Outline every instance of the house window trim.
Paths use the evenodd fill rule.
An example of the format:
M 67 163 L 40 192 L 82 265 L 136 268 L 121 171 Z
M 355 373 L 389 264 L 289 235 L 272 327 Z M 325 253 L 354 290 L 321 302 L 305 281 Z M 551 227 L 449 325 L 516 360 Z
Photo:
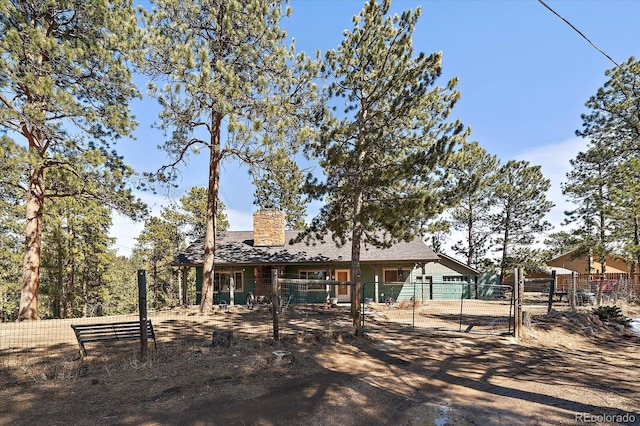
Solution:
M 302 277 L 303 273 L 305 274 L 310 273 L 322 273 L 324 276 L 324 278 L 320 278 L 319 279 L 326 280 L 329 275 L 329 271 L 325 269 L 300 269 L 298 272 L 298 277 L 301 279 L 311 279 L 306 276 Z M 322 285 L 322 288 L 309 287 L 309 284 L 303 284 L 301 290 L 311 292 L 326 292 L 326 285 Z M 311 284 L 314 285 L 321 285 L 319 284 Z M 310 278 L 313 279 L 318 279 L 318 278 Z
M 218 284 L 218 288 L 216 291 L 215 276 L 217 274 L 222 274 L 231 276 L 233 273 L 234 279 L 234 293 L 244 293 L 244 271 L 235 270 L 229 269 L 223 269 L 214 271 L 214 294 L 225 293 L 230 292 L 230 287 L 226 286 L 220 289 L 220 284 Z M 237 280 L 238 275 L 240 275 L 240 281 Z
M 471 283 L 470 278 L 469 276 L 463 275 L 443 275 L 442 278 L 443 283 L 465 284 L 469 284 Z
M 411 271 L 410 269 L 398 268 L 383 268 L 382 271 L 383 282 L 388 283 L 406 283 L 411 277 Z M 386 279 L 386 275 L 387 271 L 391 271 L 395 272 L 397 278 L 398 272 L 400 270 L 402 270 L 402 272 L 407 274 L 404 279 L 403 281 L 393 280 L 388 280 Z

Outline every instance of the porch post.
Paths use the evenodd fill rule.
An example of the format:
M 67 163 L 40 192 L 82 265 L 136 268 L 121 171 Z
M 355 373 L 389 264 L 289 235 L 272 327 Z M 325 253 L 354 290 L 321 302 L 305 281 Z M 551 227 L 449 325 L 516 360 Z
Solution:
M 375 266 L 374 285 L 374 301 L 375 303 L 379 303 L 379 281 L 378 268 L 379 267 Z
M 232 268 L 230 275 L 229 293 L 230 297 L 229 305 L 232 306 L 234 305 L 235 287 L 234 272 Z
M 328 304 L 330 303 L 331 293 L 330 285 L 326 283 L 325 288 L 325 303 Z M 334 280 L 335 278 L 335 270 L 328 269 L 330 270 L 327 271 L 328 273 L 325 279 L 328 281 L 329 280 Z
M 181 268 L 181 278 L 179 286 L 181 290 L 180 293 L 180 300 L 182 305 L 186 306 L 188 303 L 188 295 L 187 288 L 188 284 L 187 282 L 188 272 L 188 268 L 185 266 Z

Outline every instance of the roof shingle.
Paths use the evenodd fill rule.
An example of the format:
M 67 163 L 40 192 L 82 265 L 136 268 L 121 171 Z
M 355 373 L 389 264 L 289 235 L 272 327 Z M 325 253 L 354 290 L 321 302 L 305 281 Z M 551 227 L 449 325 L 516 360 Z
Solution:
M 243 264 L 247 265 L 266 264 L 299 264 L 340 262 L 351 261 L 351 244 L 340 247 L 333 241 L 317 241 L 309 243 L 304 241 L 290 244 L 298 235 L 302 231 L 285 231 L 285 245 L 272 247 L 253 247 L 253 231 L 225 231 L 216 233 L 216 242 L 214 263 L 220 265 Z M 438 261 L 439 256 L 418 238 L 410 242 L 399 242 L 388 248 L 383 249 L 370 246 L 362 246 L 360 261 L 364 263 L 402 261 L 423 262 Z M 204 264 L 204 238 L 201 237 L 179 254 L 172 264 L 197 266 Z

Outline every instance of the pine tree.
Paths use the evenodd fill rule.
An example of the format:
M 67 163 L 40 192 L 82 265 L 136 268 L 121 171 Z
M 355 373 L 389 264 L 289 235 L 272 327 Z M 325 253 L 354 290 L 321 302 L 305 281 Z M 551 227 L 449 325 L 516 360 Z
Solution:
M 496 182 L 499 165 L 499 161 L 495 155 L 489 155 L 476 141 L 463 146 L 452 158 L 450 170 L 452 179 L 456 181 L 461 192 L 461 202 L 450 211 L 454 229 L 465 232 L 465 241 L 458 241 L 454 247 L 456 253 L 464 255 L 468 266 L 478 267 L 480 259 L 486 254 L 489 248 L 493 231 L 491 224 L 491 212 L 494 202 L 494 187 Z
M 205 235 L 206 225 L 207 201 L 207 187 L 192 187 L 180 198 L 178 203 L 173 203 L 168 207 L 163 209 L 161 214 L 162 218 L 178 227 L 187 237 L 187 243 Z M 216 206 L 216 231 L 223 231 L 228 230 L 230 226 L 224 203 L 218 198 Z
M 640 81 L 640 62 L 632 57 L 616 67 L 605 72 L 609 79 L 602 87 L 598 89 L 596 94 L 590 97 L 585 104 L 589 112 L 581 115 L 583 123 L 582 129 L 576 131 L 576 135 L 593 140 L 598 140 L 600 145 L 614 147 L 618 153 L 637 156 L 640 152 L 640 97 L 638 91 L 638 85 Z
M 131 81 L 126 54 L 136 45 L 138 26 L 131 0 L 37 2 L 0 0 L 0 124 L 0 128 L 22 137 L 29 152 L 27 165 L 28 175 L 23 187 L 26 204 L 25 247 L 19 320 L 37 320 L 43 221 L 46 198 L 53 196 L 93 196 L 135 218 L 142 206 L 136 203 L 125 188 L 125 181 L 130 173 L 110 145 L 113 140 L 130 134 L 135 123 L 128 110 L 127 103 L 139 93 Z M 56 187 L 46 180 L 51 169 L 61 169 L 78 176 L 85 184 L 81 187 Z
M 602 266 L 602 278 L 606 272 L 606 257 L 612 253 L 614 248 L 613 225 L 614 208 L 611 196 L 611 188 L 618 183 L 616 161 L 617 152 L 608 144 L 595 138 L 585 152 L 580 152 L 571 162 L 573 169 L 567 175 L 567 181 L 563 186 L 563 193 L 577 206 L 574 210 L 566 212 L 568 223 L 575 223 L 579 225 L 574 232 L 584 243 L 579 253 L 597 257 Z M 601 300 L 602 284 L 596 297 L 598 305 Z
M 19 308 L 21 271 L 20 266 L 20 257 L 24 255 L 22 231 L 24 224 L 23 200 L 24 194 L 19 183 L 25 180 L 24 170 L 23 166 L 27 152 L 23 147 L 19 146 L 10 138 L 0 135 L 0 184 L 1 195 L 0 200 L 0 322 L 16 320 Z
M 139 262 L 141 267 L 149 271 L 148 278 L 152 295 L 151 301 L 154 307 L 167 306 L 178 302 L 178 292 L 174 292 L 174 273 L 170 265 L 180 250 L 195 239 L 203 236 L 206 225 L 207 195 L 206 187 L 192 187 L 180 198 L 178 203 L 173 203 L 162 209 L 160 217 L 153 217 L 147 220 L 134 248 L 133 257 Z M 218 200 L 216 212 L 216 225 L 223 228 L 217 231 L 227 230 L 229 225 L 223 202 Z
M 175 257 L 178 251 L 181 237 L 179 229 L 176 225 L 158 217 L 152 217 L 145 222 L 144 228 L 137 238 L 137 243 L 134 249 L 135 255 L 141 257 L 145 264 L 145 269 L 149 271 L 147 278 L 150 283 L 151 297 L 150 301 L 154 309 L 164 305 L 171 304 L 169 290 L 172 285 L 172 280 L 173 276 L 170 267 L 170 263 Z
M 163 80 L 167 84 L 161 88 L 151 85 L 153 95 L 157 97 L 162 107 L 160 127 L 171 135 L 163 146 L 171 160 L 169 164 L 159 170 L 155 177 L 163 181 L 171 179 L 177 165 L 184 161 L 188 152 L 205 148 L 209 150 L 209 171 L 205 242 L 202 311 L 211 311 L 213 307 L 213 281 L 216 220 L 216 202 L 218 198 L 220 167 L 225 158 L 234 157 L 252 166 L 263 163 L 264 157 L 275 146 L 304 142 L 313 132 L 305 125 L 309 114 L 315 113 L 312 102 L 315 97 L 315 86 L 312 81 L 316 74 L 317 65 L 302 54 L 295 54 L 294 46 L 286 46 L 286 32 L 279 26 L 283 13 L 290 14 L 285 1 L 251 0 L 199 0 L 191 2 L 176 0 L 154 0 L 150 11 L 143 18 L 147 32 L 145 59 L 142 65 L 144 71 Z M 226 141 L 222 138 L 224 125 L 228 135 Z
M 547 199 L 546 192 L 550 187 L 550 180 L 544 177 L 539 166 L 532 166 L 526 161 L 519 161 L 511 160 L 502 166 L 499 170 L 494 192 L 496 209 L 491 218 L 493 229 L 501 235 L 497 241 L 500 246 L 501 259 L 500 266 L 500 281 L 504 278 L 506 269 L 514 264 L 510 259 L 514 259 L 518 249 L 533 244 L 536 240 L 536 236 L 552 227 L 544 218 L 554 204 Z
M 78 200 L 72 197 L 53 198 L 49 201 L 43 235 L 41 292 L 50 303 L 44 305 L 46 315 L 58 318 L 70 318 L 88 315 L 90 301 L 97 301 L 95 295 L 97 287 L 103 284 L 102 274 L 115 256 L 110 248 L 114 239 L 108 235 L 112 222 L 110 209 L 101 203 L 94 200 Z
M 276 209 L 285 212 L 286 225 L 287 229 L 296 229 L 301 230 L 306 228 L 306 206 L 309 200 L 303 194 L 303 186 L 305 178 L 297 163 L 283 150 L 279 150 L 266 161 L 264 169 L 252 173 L 253 181 L 255 187 L 254 204 L 263 209 Z
M 624 252 L 626 257 L 632 264 L 632 272 L 636 272 L 640 263 L 640 199 L 637 195 L 640 191 L 640 158 L 632 157 L 619 162 L 617 166 L 617 180 L 611 187 L 610 191 L 612 203 L 614 207 L 612 211 L 613 215 L 613 222 L 612 224 L 614 236 L 621 244 L 619 244 Z
M 616 222 L 611 226 L 615 234 L 610 237 L 618 240 L 617 245 L 624 247 L 635 269 L 640 261 L 640 217 L 634 195 L 638 186 L 636 179 L 638 168 L 633 162 L 640 156 L 640 96 L 637 88 L 640 81 L 640 63 L 632 56 L 626 61 L 604 73 L 610 78 L 585 104 L 589 111 L 581 116 L 583 123 L 582 128 L 576 131 L 577 135 L 589 140 L 598 146 L 604 148 L 604 152 L 590 155 L 609 155 L 618 166 L 618 180 L 607 182 L 607 192 L 616 207 L 601 212 L 607 216 L 605 222 L 611 220 Z M 597 250 L 603 253 L 608 251 L 603 244 L 598 244 L 597 239 L 603 240 L 609 238 L 605 236 L 598 237 L 594 242 Z M 600 227 L 604 229 L 609 226 L 604 222 Z M 598 225 L 594 223 L 592 229 L 597 229 Z M 587 217 L 583 215 L 583 223 Z M 614 160 L 612 153 L 616 154 Z M 609 166 L 613 165 L 610 161 Z
M 543 240 L 546 249 L 548 259 L 564 254 L 577 249 L 582 246 L 582 242 L 580 238 L 571 232 L 563 231 L 551 233 Z
M 461 94 L 455 90 L 456 80 L 452 80 L 444 87 L 434 85 L 441 72 L 441 53 L 426 56 L 423 52 L 413 56 L 412 35 L 421 10 L 403 12 L 401 16 L 386 16 L 391 2 L 370 0 L 353 20 L 353 29 L 345 32 L 344 40 L 337 49 L 327 52 L 325 68 L 330 82 L 326 95 L 337 103 L 344 102 L 341 118 L 336 118 L 329 110 L 325 112 L 316 140 L 306 151 L 318 160 L 324 172 L 325 180 L 310 180 L 306 188 L 310 194 L 326 203 L 311 225 L 310 235 L 321 239 L 328 231 L 339 245 L 351 241 L 351 277 L 356 282 L 352 298 L 352 311 L 356 332 L 360 334 L 360 254 L 362 243 L 385 247 L 397 241 L 412 239 L 425 221 L 435 216 L 455 199 L 454 192 L 445 188 L 435 172 L 444 165 L 456 145 L 464 140 L 467 131 L 459 121 L 449 121 L 449 113 Z

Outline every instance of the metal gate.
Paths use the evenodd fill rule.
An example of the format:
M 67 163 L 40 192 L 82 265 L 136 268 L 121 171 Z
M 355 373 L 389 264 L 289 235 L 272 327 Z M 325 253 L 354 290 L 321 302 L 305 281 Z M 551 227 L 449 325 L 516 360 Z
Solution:
M 422 329 L 442 330 L 501 335 L 506 334 L 513 334 L 515 313 L 514 304 L 514 293 L 511 286 L 503 285 L 479 285 L 459 282 L 451 283 L 377 283 L 380 287 L 385 288 L 387 295 L 391 294 L 395 296 L 380 298 L 377 304 L 367 298 L 363 312 L 363 329 L 370 332 L 375 329 L 393 330 Z M 374 283 L 364 283 L 363 293 L 370 293 Z

